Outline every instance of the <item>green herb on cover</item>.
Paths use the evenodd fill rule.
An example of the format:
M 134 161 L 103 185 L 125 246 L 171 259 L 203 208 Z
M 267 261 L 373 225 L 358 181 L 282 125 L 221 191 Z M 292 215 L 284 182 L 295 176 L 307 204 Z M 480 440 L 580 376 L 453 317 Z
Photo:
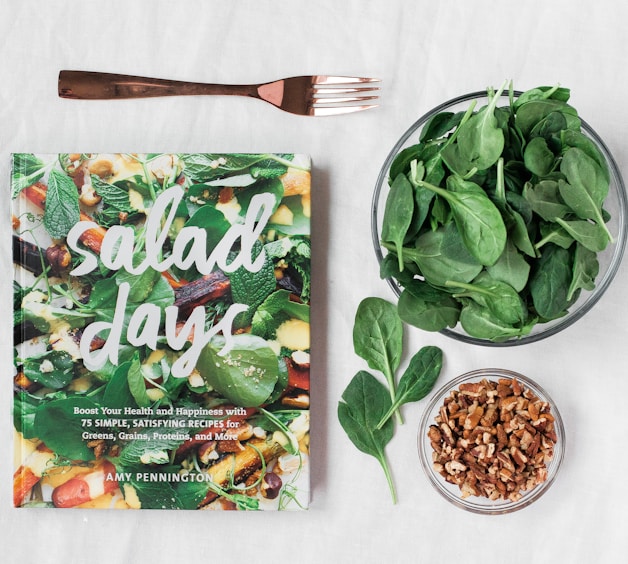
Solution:
M 393 304 L 380 298 L 370 297 L 362 300 L 356 313 L 353 335 L 355 352 L 367 362 L 370 368 L 382 372 L 387 382 L 386 386 L 372 374 L 362 369 L 355 375 L 345 390 L 338 405 L 339 422 L 352 442 L 360 451 L 375 457 L 383 468 L 394 504 L 397 500 L 396 491 L 384 449 L 394 435 L 393 413 L 397 415 L 397 422 L 402 423 L 399 408 L 404 404 L 420 401 L 431 391 L 442 369 L 442 350 L 433 346 L 422 347 L 412 358 L 396 385 L 396 373 L 403 357 L 403 325 Z
M 502 96 L 505 84 L 497 91 L 488 88 L 488 104 L 478 109 L 473 102 L 465 112 L 436 114 L 421 130 L 418 143 L 402 150 L 391 164 L 386 210 L 402 210 L 398 217 L 384 213 L 381 244 L 388 252 L 379 270 L 382 277 L 394 277 L 403 289 L 397 306 L 402 320 L 425 330 L 438 331 L 460 324 L 469 336 L 498 342 L 528 335 L 535 325 L 565 316 L 582 291 L 592 291 L 599 268 L 597 254 L 613 242 L 604 205 L 611 177 L 603 154 L 583 132 L 578 112 L 568 104 L 569 89 L 544 87 L 533 88 L 515 98 L 511 84 L 508 97 Z M 408 196 L 398 188 L 409 186 L 413 188 L 412 210 L 408 210 Z

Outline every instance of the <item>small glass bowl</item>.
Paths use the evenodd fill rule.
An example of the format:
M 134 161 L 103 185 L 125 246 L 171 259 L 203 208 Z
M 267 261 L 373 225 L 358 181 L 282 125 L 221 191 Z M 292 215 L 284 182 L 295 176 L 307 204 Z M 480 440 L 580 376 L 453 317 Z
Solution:
M 544 494 L 554 481 L 564 458 L 565 448 L 565 433 L 562 418 L 555 404 L 546 391 L 531 379 L 515 372 L 497 368 L 485 368 L 466 373 L 450 381 L 435 393 L 421 418 L 418 434 L 418 448 L 421 465 L 428 479 L 439 494 L 456 506 L 474 513 L 492 515 L 510 513 L 528 506 Z M 461 384 L 479 382 L 484 379 L 496 382 L 500 378 L 516 379 L 526 388 L 530 390 L 542 401 L 547 402 L 550 406 L 550 413 L 555 417 L 554 426 L 557 439 L 554 446 L 553 458 L 547 464 L 547 479 L 533 488 L 522 493 L 521 498 L 515 501 L 499 499 L 495 500 L 479 496 L 462 497 L 460 486 L 448 482 L 433 467 L 432 455 L 434 451 L 428 436 L 429 427 L 433 424 L 445 400 L 453 390 L 458 390 Z
M 476 338 L 467 334 L 459 324 L 453 328 L 443 329 L 440 333 L 457 340 L 473 344 L 495 347 L 505 347 L 535 342 L 555 334 L 568 327 L 586 314 L 600 299 L 612 281 L 620 265 L 625 249 L 628 232 L 626 220 L 628 216 L 628 198 L 623 180 L 615 160 L 598 134 L 581 118 L 581 131 L 594 142 L 607 161 L 610 174 L 610 188 L 603 207 L 612 215 L 607 226 L 614 238 L 614 242 L 608 245 L 605 250 L 597 254 L 599 265 L 599 273 L 595 281 L 595 289 L 591 291 L 581 291 L 579 298 L 571 307 L 565 316 L 543 323 L 537 323 L 527 335 L 500 341 Z M 373 196 L 371 214 L 372 240 L 377 259 L 380 265 L 387 252 L 381 246 L 381 231 L 383 218 L 389 187 L 388 181 L 390 168 L 396 156 L 404 149 L 418 143 L 421 131 L 433 116 L 445 111 L 454 113 L 467 110 L 472 102 L 477 102 L 476 106 L 477 110 L 487 104 L 489 100 L 485 91 L 481 91 L 463 95 L 448 101 L 434 108 L 417 120 L 400 138 L 387 156 L 379 174 Z M 397 297 L 401 294 L 402 288 L 394 278 L 387 278 L 387 282 Z M 504 106 L 508 104 L 508 93 L 502 95 L 504 102 L 497 105 Z M 522 93 L 517 91 L 513 93 L 517 97 Z

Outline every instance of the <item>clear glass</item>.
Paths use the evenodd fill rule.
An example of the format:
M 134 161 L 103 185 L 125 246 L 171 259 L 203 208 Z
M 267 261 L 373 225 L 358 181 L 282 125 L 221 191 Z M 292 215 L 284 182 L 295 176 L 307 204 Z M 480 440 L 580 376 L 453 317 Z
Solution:
M 609 193 L 603 207 L 610 213 L 611 219 L 607 225 L 615 241 L 597 256 L 600 268 L 594 291 L 582 291 L 577 302 L 573 304 L 566 316 L 541 324 L 537 324 L 528 335 L 498 342 L 468 336 L 459 325 L 451 329 L 445 329 L 440 333 L 463 342 L 494 347 L 505 347 L 535 342 L 555 334 L 571 325 L 583 316 L 597 303 L 612 281 L 620 265 L 625 250 L 627 235 L 626 219 L 628 206 L 628 200 L 623 180 L 616 163 L 610 152 L 600 137 L 586 122 L 582 121 L 582 132 L 595 142 L 607 161 L 611 176 Z M 466 110 L 472 101 L 477 100 L 477 109 L 489 102 L 485 91 L 480 91 L 464 95 L 448 101 L 433 109 L 415 122 L 404 134 L 395 145 L 386 159 L 378 177 L 373 196 L 371 220 L 373 244 L 378 261 L 382 261 L 385 255 L 380 243 L 381 226 L 389 187 L 388 180 L 390 166 L 399 152 L 405 148 L 417 143 L 423 126 L 436 114 L 445 111 L 457 112 Z M 397 297 L 401 294 L 402 289 L 395 279 L 388 278 L 387 282 Z M 504 105 L 508 104 L 508 94 L 503 94 Z M 514 92 L 517 97 L 521 92 Z
M 420 462 L 430 482 L 439 494 L 456 506 L 474 513 L 493 515 L 509 513 L 523 508 L 534 502 L 546 492 L 554 481 L 564 458 L 565 450 L 565 432 L 562 418 L 555 404 L 546 391 L 531 379 L 515 372 L 497 368 L 487 368 L 466 373 L 450 381 L 436 392 L 425 410 L 420 423 L 417 440 Z M 518 501 L 500 500 L 491 500 L 487 498 L 471 496 L 462 499 L 460 489 L 457 485 L 449 483 L 433 468 L 432 459 L 433 450 L 427 434 L 429 427 L 434 421 L 446 397 L 463 383 L 478 382 L 483 379 L 496 380 L 500 378 L 515 378 L 532 391 L 543 401 L 548 402 L 555 420 L 554 424 L 557 437 L 552 460 L 547 464 L 547 480 L 530 490 L 525 492 Z

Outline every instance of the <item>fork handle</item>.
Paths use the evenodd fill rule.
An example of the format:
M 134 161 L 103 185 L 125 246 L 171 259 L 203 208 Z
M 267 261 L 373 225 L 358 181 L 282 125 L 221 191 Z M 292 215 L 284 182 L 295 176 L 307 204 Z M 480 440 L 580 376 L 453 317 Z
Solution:
M 60 70 L 58 84 L 58 95 L 63 98 L 76 99 L 120 99 L 188 95 L 237 95 L 258 98 L 257 85 L 227 85 L 191 82 L 108 73 L 84 71 Z

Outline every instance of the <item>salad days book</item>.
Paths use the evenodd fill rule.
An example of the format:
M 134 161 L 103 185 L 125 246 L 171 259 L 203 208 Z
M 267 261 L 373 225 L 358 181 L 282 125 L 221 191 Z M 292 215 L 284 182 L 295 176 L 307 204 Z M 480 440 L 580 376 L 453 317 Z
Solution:
M 310 159 L 302 154 L 12 154 L 11 186 L 14 268 L 14 424 L 15 428 L 14 505 L 20 507 L 140 509 L 305 509 L 309 500 L 310 279 Z

